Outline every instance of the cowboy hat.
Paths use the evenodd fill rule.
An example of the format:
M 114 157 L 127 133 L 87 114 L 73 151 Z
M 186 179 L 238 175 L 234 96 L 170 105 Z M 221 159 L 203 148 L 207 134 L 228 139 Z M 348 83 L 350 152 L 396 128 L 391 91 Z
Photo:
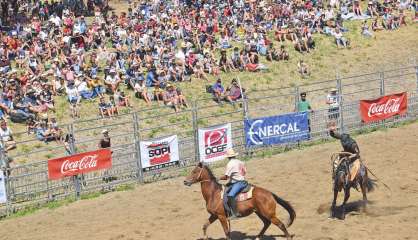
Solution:
M 238 156 L 238 154 L 231 148 L 227 150 L 225 156 L 228 158 L 230 158 Z
M 102 134 L 108 133 L 108 131 L 109 130 L 106 129 L 102 130 Z

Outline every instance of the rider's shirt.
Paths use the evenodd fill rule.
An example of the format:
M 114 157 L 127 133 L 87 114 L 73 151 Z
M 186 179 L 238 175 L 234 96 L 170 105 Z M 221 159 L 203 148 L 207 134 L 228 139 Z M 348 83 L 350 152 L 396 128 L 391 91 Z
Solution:
M 226 170 L 225 175 L 229 177 L 230 178 L 230 182 L 233 183 L 240 181 L 244 181 L 245 180 L 246 170 L 245 164 L 241 161 L 237 159 L 233 159 L 229 161 L 226 167 Z

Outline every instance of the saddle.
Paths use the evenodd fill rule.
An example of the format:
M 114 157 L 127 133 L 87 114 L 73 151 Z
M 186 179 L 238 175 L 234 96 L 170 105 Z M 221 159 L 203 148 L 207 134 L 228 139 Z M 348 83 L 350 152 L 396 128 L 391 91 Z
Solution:
M 252 198 L 252 194 L 254 187 L 253 185 L 249 184 L 248 184 L 235 198 L 237 202 L 245 201 L 250 199 Z M 226 187 L 225 185 L 222 185 L 221 198 L 222 200 L 224 196 L 224 194 Z
M 364 166 L 361 162 L 361 159 L 356 159 L 355 161 L 347 165 L 346 174 L 347 172 L 347 180 L 353 182 L 360 173 L 361 176 L 364 175 Z M 337 173 L 337 171 L 341 164 L 345 164 L 344 161 L 347 161 L 347 156 L 341 157 L 341 155 L 337 155 L 336 158 L 334 155 L 332 158 L 333 164 L 332 162 L 333 168 L 333 179 Z

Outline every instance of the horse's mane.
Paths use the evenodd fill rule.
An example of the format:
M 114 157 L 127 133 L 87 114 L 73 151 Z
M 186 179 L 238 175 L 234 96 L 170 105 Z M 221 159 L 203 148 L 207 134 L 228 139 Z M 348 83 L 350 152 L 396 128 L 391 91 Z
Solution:
M 220 186 L 222 185 L 218 183 L 216 178 L 212 171 L 208 166 L 205 166 L 202 168 L 206 169 L 207 172 L 210 180 L 211 180 L 215 183 L 216 187 L 221 188 L 223 188 Z

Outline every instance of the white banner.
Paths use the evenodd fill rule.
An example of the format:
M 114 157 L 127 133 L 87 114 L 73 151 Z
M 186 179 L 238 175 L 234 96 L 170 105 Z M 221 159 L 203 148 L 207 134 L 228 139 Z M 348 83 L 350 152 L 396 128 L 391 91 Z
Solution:
M 0 169 L 0 203 L 6 203 L 7 201 L 6 188 L 5 183 L 5 179 L 3 170 Z
M 140 141 L 141 155 L 141 159 L 142 167 L 144 171 L 150 171 L 164 168 L 176 165 L 179 163 L 179 157 L 178 140 L 177 135 L 173 135 L 173 136 L 162 138 L 146 141 Z
M 226 150 L 232 148 L 232 138 L 231 123 L 219 125 L 206 128 L 198 129 L 199 141 L 199 146 L 200 162 L 212 162 L 224 159 L 225 157 Z

